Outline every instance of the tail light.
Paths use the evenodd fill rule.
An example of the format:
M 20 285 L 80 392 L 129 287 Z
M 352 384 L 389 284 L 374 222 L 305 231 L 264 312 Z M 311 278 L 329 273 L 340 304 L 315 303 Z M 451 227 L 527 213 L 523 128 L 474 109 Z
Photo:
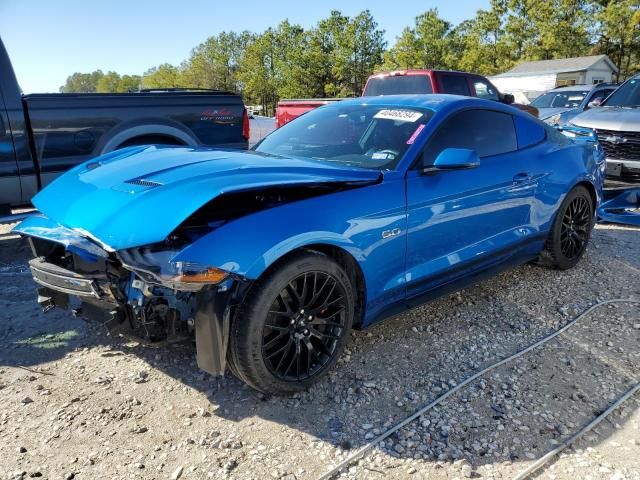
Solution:
M 281 116 L 282 114 L 279 108 L 277 107 L 276 106 L 275 113 L 275 125 L 276 129 L 281 127 L 282 126 L 281 121 Z
M 250 126 L 248 114 L 246 109 L 244 109 L 243 114 L 243 123 L 242 134 L 244 138 L 248 141 L 250 137 Z

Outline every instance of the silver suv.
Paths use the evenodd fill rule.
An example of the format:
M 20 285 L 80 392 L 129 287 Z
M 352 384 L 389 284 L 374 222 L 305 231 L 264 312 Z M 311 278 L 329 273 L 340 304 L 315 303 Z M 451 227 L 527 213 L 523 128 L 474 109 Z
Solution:
M 549 91 L 541 95 L 532 101 L 530 105 L 537 108 L 539 112 L 538 118 L 553 126 L 562 126 L 567 124 L 575 117 L 584 111 L 602 104 L 606 97 L 612 93 L 619 85 L 612 83 L 601 83 L 597 85 L 575 85 L 564 87 L 559 87 Z
M 592 108 L 573 118 L 569 125 L 593 129 L 606 154 L 607 164 L 606 174 L 608 179 L 626 182 L 640 183 L 640 74 L 637 74 L 626 81 L 605 100 L 600 108 Z

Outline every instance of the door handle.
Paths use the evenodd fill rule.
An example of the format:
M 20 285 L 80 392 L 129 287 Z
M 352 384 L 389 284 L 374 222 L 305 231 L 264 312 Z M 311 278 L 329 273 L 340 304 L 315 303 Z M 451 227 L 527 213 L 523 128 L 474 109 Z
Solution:
M 515 184 L 522 183 L 530 179 L 531 177 L 532 176 L 528 173 L 524 172 L 516 174 L 513 178 L 513 183 Z

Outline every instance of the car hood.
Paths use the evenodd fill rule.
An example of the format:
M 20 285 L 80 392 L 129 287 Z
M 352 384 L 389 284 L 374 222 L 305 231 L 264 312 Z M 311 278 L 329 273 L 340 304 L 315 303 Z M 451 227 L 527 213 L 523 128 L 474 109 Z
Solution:
M 542 121 L 543 120 L 553 115 L 564 112 L 570 110 L 570 108 L 561 107 L 557 107 L 553 108 L 538 108 L 538 119 L 539 117 Z
M 377 171 L 328 164 L 311 160 L 277 157 L 253 152 L 182 147 L 166 147 L 146 146 L 128 148 L 99 157 L 70 170 L 34 197 L 33 203 L 46 217 L 64 227 L 96 241 L 106 250 L 118 250 L 162 241 L 198 208 L 218 196 L 226 193 L 280 185 L 308 185 L 332 183 L 367 184 L 376 182 L 382 174 Z
M 571 122 L 572 124 L 583 127 L 607 130 L 622 131 L 640 132 L 640 108 L 618 107 L 602 107 L 590 109 L 573 118 Z

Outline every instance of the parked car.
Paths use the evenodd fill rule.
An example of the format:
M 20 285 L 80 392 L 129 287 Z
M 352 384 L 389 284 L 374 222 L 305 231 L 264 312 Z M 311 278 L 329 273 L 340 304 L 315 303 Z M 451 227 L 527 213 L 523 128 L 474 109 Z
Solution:
M 539 110 L 539 118 L 551 125 L 556 126 L 566 125 L 572 118 L 586 110 L 598 106 L 617 88 L 618 84 L 608 83 L 601 83 L 597 85 L 576 85 L 556 88 L 539 96 L 530 103 Z
M 603 101 L 600 108 L 591 109 L 574 117 L 569 123 L 570 126 L 582 127 L 594 130 L 600 143 L 604 149 L 607 161 L 606 175 L 608 185 L 615 186 L 619 184 L 637 184 L 640 180 L 640 73 L 630 78 Z
M 186 91 L 182 89 L 152 90 L 135 93 L 103 94 L 40 94 L 22 95 L 6 50 L 0 39 L 0 211 L 9 212 L 12 207 L 28 204 L 35 193 L 65 171 L 90 158 L 128 146 L 141 144 L 204 145 L 246 149 L 249 136 L 249 120 L 241 97 L 233 93 L 214 91 Z
M 508 104 L 534 115 L 537 116 L 537 109 L 528 105 L 514 103 L 513 95 L 500 93 L 496 87 L 486 78 L 477 74 L 452 71 L 430 70 L 401 70 L 370 75 L 363 90 L 362 96 L 370 96 L 408 94 L 422 94 L 443 93 L 476 97 Z M 306 112 L 331 102 L 343 99 L 310 99 L 308 100 L 284 100 L 278 103 L 276 111 L 276 118 L 277 128 Z
M 601 195 L 604 155 L 597 141 L 572 140 L 532 116 L 496 102 L 448 95 L 412 95 L 345 100 L 321 107 L 273 132 L 250 152 L 154 146 L 131 147 L 99 157 L 71 170 L 33 198 L 41 213 L 30 217 L 14 229 L 31 241 L 36 257 L 29 262 L 38 289 L 38 301 L 46 308 L 69 305 L 70 294 L 82 300 L 76 313 L 103 321 L 115 332 L 141 335 L 151 341 L 195 335 L 198 365 L 209 373 L 223 373 L 226 364 L 241 379 L 257 390 L 277 394 L 302 390 L 323 376 L 335 363 L 354 328 L 361 328 L 509 267 L 538 259 L 559 270 L 574 267 L 585 251 Z
M 478 74 L 454 71 L 432 70 L 401 70 L 381 73 L 370 76 L 363 91 L 363 96 L 393 95 L 400 94 L 419 94 L 442 93 L 476 97 L 488 100 L 509 104 L 535 116 L 538 114 L 537 109 L 528 105 L 514 103 L 514 96 L 510 94 L 503 94 L 485 77 Z

